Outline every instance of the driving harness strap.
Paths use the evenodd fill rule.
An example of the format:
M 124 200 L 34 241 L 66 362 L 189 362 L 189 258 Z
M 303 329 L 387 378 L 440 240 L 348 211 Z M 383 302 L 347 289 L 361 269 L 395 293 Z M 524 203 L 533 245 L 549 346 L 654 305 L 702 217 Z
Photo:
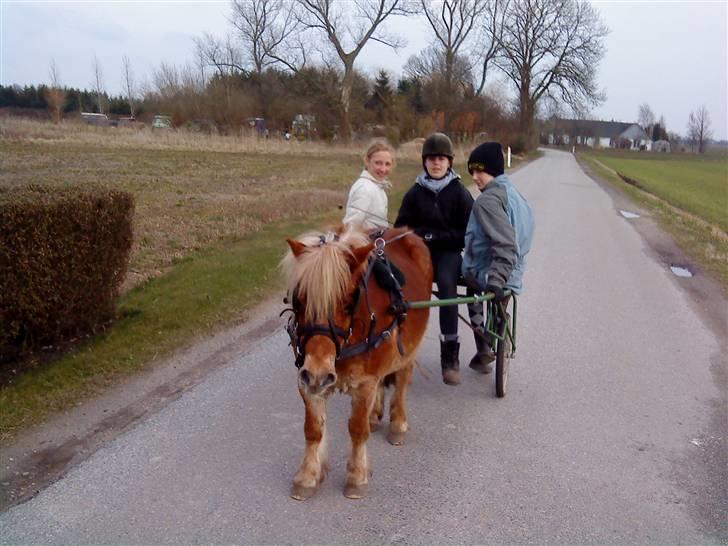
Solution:
M 295 291 L 292 295 L 291 308 L 284 309 L 280 315 L 291 312 L 286 328 L 294 354 L 296 367 L 300 369 L 304 365 L 306 345 L 311 338 L 317 335 L 323 335 L 330 338 L 335 345 L 337 361 L 342 361 L 375 349 L 392 337 L 394 330 L 406 320 L 407 308 L 401 284 L 392 271 L 392 264 L 384 252 L 385 245 L 410 233 L 406 232 L 386 242 L 381 236 L 375 242 L 375 248 L 368 260 L 367 267 L 357 288 L 350 309 L 350 325 L 353 324 L 355 314 L 361 300 L 361 292 L 363 291 L 369 317 L 369 326 L 366 339 L 353 345 L 348 344 L 352 331 L 352 325 L 347 330 L 335 325 L 330 316 L 326 324 L 298 324 L 296 317 L 300 304 Z M 377 334 L 377 318 L 371 307 L 369 296 L 368 283 L 377 262 L 383 264 L 391 278 L 393 289 L 389 290 L 391 303 L 388 311 L 393 314 L 393 319 L 386 328 Z M 400 355 L 404 356 L 405 352 L 399 337 L 397 335 L 397 347 Z M 283 301 L 288 303 L 287 298 Z

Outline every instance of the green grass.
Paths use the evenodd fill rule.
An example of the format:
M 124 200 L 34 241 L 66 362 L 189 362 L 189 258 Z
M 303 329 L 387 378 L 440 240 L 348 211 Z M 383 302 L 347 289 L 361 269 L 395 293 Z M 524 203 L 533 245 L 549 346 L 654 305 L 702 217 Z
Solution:
M 607 166 L 624 175 L 637 181 L 643 189 L 659 197 L 672 205 L 697 216 L 717 226 L 728 233 L 728 158 L 717 156 L 697 156 L 652 154 L 647 158 L 642 158 L 642 154 L 631 153 L 622 155 L 594 153 L 592 155 Z
M 706 184 L 699 182 L 705 178 L 697 174 L 707 172 L 719 178 L 721 170 L 725 174 L 726 157 L 715 156 L 711 159 L 675 157 L 661 155 L 648 159 L 626 159 L 615 153 L 588 153 L 580 153 L 581 158 L 585 159 L 596 174 L 617 188 L 654 217 L 662 229 L 670 233 L 681 248 L 694 261 L 701 264 L 716 277 L 723 287 L 724 294 L 728 296 L 728 236 L 723 228 L 728 214 L 728 205 L 725 197 L 728 180 L 723 179 L 722 190 L 720 181 L 714 179 Z M 687 177 L 678 182 L 677 176 L 671 179 L 669 174 L 663 179 L 669 181 L 661 183 L 656 179 L 643 182 L 644 173 L 681 172 Z M 644 189 L 626 183 L 611 170 L 624 165 L 630 174 L 620 171 L 637 180 Z M 692 189 L 698 196 L 687 196 L 679 187 L 680 183 Z M 640 167 L 643 163 L 651 163 L 648 168 Z M 703 203 L 708 206 L 702 207 L 698 204 Z

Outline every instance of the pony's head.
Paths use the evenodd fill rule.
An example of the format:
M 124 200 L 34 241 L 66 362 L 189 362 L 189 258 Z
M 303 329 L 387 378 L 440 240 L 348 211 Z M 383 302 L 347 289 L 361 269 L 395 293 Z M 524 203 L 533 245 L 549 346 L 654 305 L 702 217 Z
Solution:
M 343 338 L 352 326 L 353 306 L 364 265 L 373 247 L 365 233 L 352 229 L 338 232 L 305 234 L 296 240 L 288 239 L 290 250 L 281 263 L 288 280 L 288 293 L 292 300 L 304 357 L 298 376 L 299 388 L 313 395 L 323 395 L 334 387 L 337 378 L 335 366 L 336 356 Z

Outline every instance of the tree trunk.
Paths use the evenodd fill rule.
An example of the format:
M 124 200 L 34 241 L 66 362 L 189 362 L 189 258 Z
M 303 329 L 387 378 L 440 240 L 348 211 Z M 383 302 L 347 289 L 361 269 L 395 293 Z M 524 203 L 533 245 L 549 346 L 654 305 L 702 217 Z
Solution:
M 530 95 L 528 87 L 521 87 L 519 94 L 519 129 L 524 140 L 527 148 L 531 150 L 533 143 L 533 120 L 535 108 L 534 101 Z
M 350 118 L 349 114 L 351 94 L 353 86 L 354 78 L 353 62 L 345 64 L 345 68 L 341 91 L 341 112 L 342 116 L 341 120 L 342 124 L 341 129 L 341 137 L 345 140 L 350 140 L 351 134 Z

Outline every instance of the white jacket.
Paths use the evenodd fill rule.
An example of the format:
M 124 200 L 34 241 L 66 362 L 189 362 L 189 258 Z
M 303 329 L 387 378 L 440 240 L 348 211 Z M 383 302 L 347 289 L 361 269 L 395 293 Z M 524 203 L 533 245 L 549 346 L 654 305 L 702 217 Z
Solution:
M 380 182 L 365 169 L 351 187 L 348 198 L 345 215 L 343 219 L 343 223 L 360 225 L 366 230 L 384 229 L 388 227 L 388 199 L 385 189 L 391 188 L 391 183 L 387 180 Z

